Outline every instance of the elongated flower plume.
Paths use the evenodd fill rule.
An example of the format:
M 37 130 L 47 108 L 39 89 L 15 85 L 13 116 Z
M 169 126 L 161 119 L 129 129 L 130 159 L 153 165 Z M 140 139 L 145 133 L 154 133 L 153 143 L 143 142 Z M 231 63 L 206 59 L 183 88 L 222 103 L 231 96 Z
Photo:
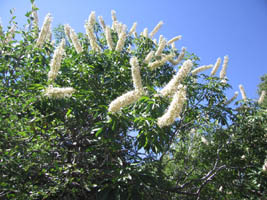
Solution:
M 242 97 L 242 98 L 245 102 L 247 99 L 247 98 L 244 88 L 242 84 L 240 84 L 239 87 Z
M 174 122 L 177 117 L 179 117 L 181 112 L 182 112 L 183 106 L 186 100 L 186 88 L 185 86 L 181 86 L 180 88 L 174 95 L 170 105 L 169 106 L 167 110 L 162 117 L 158 118 L 157 123 L 159 127 L 169 126 L 170 125 Z
M 122 108 L 135 102 L 139 99 L 141 95 L 138 91 L 134 90 L 132 91 L 130 91 L 120 96 L 114 100 L 110 103 L 108 111 L 113 113 L 117 112 Z
M 172 59 L 172 60 L 169 61 L 174 65 L 176 65 L 180 63 L 184 57 L 186 50 L 186 48 L 184 47 L 182 47 L 181 51 L 177 59 L 175 60 Z
M 150 51 L 147 55 L 144 61 L 144 63 L 148 64 L 151 60 L 154 55 L 155 52 L 154 51 Z
M 55 49 L 53 57 L 50 64 L 50 70 L 48 74 L 48 80 L 51 81 L 55 80 L 55 79 L 57 75 L 61 65 L 61 61 L 64 54 L 64 49 L 65 41 L 63 38 L 59 46 Z
M 85 23 L 85 27 L 86 33 L 88 37 L 90 44 L 90 45 L 92 49 L 93 50 L 97 52 L 101 52 L 99 51 L 101 50 L 98 44 L 97 43 L 96 36 L 95 36 L 93 31 L 93 27 L 91 26 L 87 23 Z
M 104 31 L 106 27 L 104 20 L 102 16 L 98 16 L 98 18 L 100 25 L 101 26 Z
M 163 24 L 163 21 L 160 21 L 151 32 L 149 35 L 150 38 L 153 38 L 155 34 L 156 34 Z
M 161 56 L 162 52 L 166 45 L 167 41 L 164 39 L 162 39 L 159 44 L 159 46 L 155 54 L 155 56 Z
M 35 9 L 36 9 L 36 5 L 34 4 L 32 4 L 32 12 L 33 22 L 33 26 L 38 29 L 39 27 L 39 20 L 37 12 Z
M 119 39 L 116 46 L 115 50 L 117 51 L 121 51 L 123 49 L 126 38 L 126 33 L 125 32 L 121 32 L 119 36 Z
M 89 16 L 88 19 L 88 25 L 92 27 L 93 28 L 96 22 L 96 20 L 95 11 L 92 11 Z
M 82 52 L 83 50 L 81 45 L 78 39 L 78 37 L 75 31 L 71 28 L 69 29 L 70 33 L 70 38 L 73 44 L 75 49 L 78 54 Z
M 148 37 L 148 28 L 145 28 L 143 32 L 143 36 L 146 37 Z
M 201 66 L 193 70 L 192 69 L 192 73 L 191 71 L 192 75 L 194 75 L 198 74 L 198 73 L 203 71 L 207 69 L 209 69 L 213 67 L 213 65 L 204 65 L 206 66 Z
M 266 93 L 266 92 L 264 89 L 261 93 L 261 94 L 258 100 L 258 104 L 262 104 L 264 100 Z
M 142 94 L 144 93 L 144 89 L 143 89 L 141 77 L 140 72 L 140 68 L 138 63 L 138 59 L 136 57 L 132 57 L 130 60 L 131 69 L 132 73 L 133 82 L 135 90 L 140 92 Z
M 113 10 L 112 9 L 111 14 L 112 21 L 117 21 L 116 12 L 117 11 Z
M 211 76 L 214 76 L 218 70 L 219 67 L 221 63 L 221 58 L 219 58 L 221 57 L 217 58 L 217 60 L 211 72 Z
M 50 23 L 50 26 L 46 36 L 46 40 L 47 42 L 51 42 L 52 38 L 52 27 Z
M 137 22 L 134 22 L 129 32 L 129 35 L 132 35 L 135 31 L 136 33 Z
M 188 74 L 190 71 L 193 65 L 192 61 L 190 60 L 186 60 L 183 64 L 181 68 L 178 72 L 170 81 L 160 92 L 161 95 L 165 96 L 174 94 L 177 89 L 178 86 Z
M 105 32 L 105 36 L 107 41 L 107 44 L 110 50 L 113 50 L 114 46 L 112 39 L 110 27 L 106 26 Z
M 163 35 L 161 35 L 160 34 L 158 43 L 160 44 L 163 39 L 164 39 Z
M 227 101 L 226 100 L 225 105 L 227 105 L 233 102 L 237 97 L 239 93 L 237 92 L 239 91 L 236 91 L 233 97 Z
M 205 145 L 209 145 L 209 143 L 207 139 L 203 136 L 201 136 L 201 142 L 205 144 Z
M 6 38 L 6 43 L 10 42 L 11 40 L 14 36 L 16 29 L 16 25 L 13 24 L 12 26 L 6 34 L 7 35 Z
M 55 87 L 51 87 L 51 86 L 47 88 L 44 95 L 49 97 L 50 98 L 54 98 L 58 99 L 67 97 L 71 97 L 72 95 L 75 91 L 75 89 L 71 87 L 61 88 Z
M 180 34 L 179 36 L 177 36 L 173 38 L 167 42 L 167 45 L 171 45 L 172 44 L 176 41 L 180 40 L 182 37 Z
M 64 27 L 64 31 L 69 41 L 71 41 L 70 32 L 71 28 L 69 24 L 65 24 Z
M 2 21 L 0 17 L 0 36 L 4 35 L 3 34 L 3 32 Z
M 44 21 L 42 28 L 39 34 L 39 36 L 37 40 L 36 45 L 38 47 L 42 47 L 42 46 L 46 39 L 50 29 L 50 25 L 52 21 L 52 18 L 50 13 L 48 13 L 45 18 Z
M 164 56 L 160 59 L 162 60 L 157 60 L 153 62 L 148 64 L 148 66 L 150 69 L 151 70 L 155 70 L 156 68 L 161 66 L 165 64 L 166 62 L 171 60 L 174 56 L 173 54 L 169 54 Z
M 220 73 L 220 78 L 223 79 L 226 75 L 226 71 L 229 59 L 228 56 L 224 56 L 224 59 L 222 69 Z

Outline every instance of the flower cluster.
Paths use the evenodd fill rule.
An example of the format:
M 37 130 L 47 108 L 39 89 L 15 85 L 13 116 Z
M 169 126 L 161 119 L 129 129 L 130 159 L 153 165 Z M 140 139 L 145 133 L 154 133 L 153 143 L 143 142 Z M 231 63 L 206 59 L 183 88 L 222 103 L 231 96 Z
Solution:
M 53 57 L 50 64 L 50 70 L 48 74 L 48 80 L 50 81 L 54 81 L 57 75 L 61 65 L 61 61 L 63 56 L 65 52 L 64 49 L 65 41 L 63 38 L 59 46 L 55 49 Z
M 130 62 L 132 73 L 133 82 L 135 90 L 131 91 L 128 92 L 120 96 L 111 102 L 109 106 L 109 112 L 117 112 L 123 107 L 131 104 L 135 102 L 145 93 L 143 88 L 142 83 L 140 72 L 140 68 L 138 63 L 138 59 L 136 57 L 132 57 L 130 60 Z
M 224 56 L 224 59 L 222 69 L 220 72 L 220 79 L 224 79 L 226 75 L 226 70 L 228 65 L 229 57 L 228 56 Z
M 76 90 L 71 87 L 62 88 L 54 87 L 51 86 L 47 88 L 44 95 L 50 98 L 54 98 L 58 99 L 60 98 L 71 97 L 72 95 L 75 91 Z
M 153 38 L 155 34 L 156 34 L 163 24 L 163 21 L 160 21 L 154 28 L 149 35 L 150 38 Z
M 114 46 L 112 39 L 110 27 L 108 26 L 106 26 L 105 31 L 105 35 L 107 42 L 107 44 L 110 50 L 113 50 Z
M 264 89 L 261 93 L 261 94 L 258 100 L 258 104 L 262 104 L 264 100 L 266 93 L 266 92 Z
M 166 43 L 169 45 L 174 44 L 174 42 L 179 40 L 183 37 L 180 35 L 178 36 L 177 36 L 173 38 Z
M 126 32 L 122 31 L 119 35 L 119 39 L 116 46 L 115 50 L 117 51 L 121 51 L 123 49 L 127 34 L 126 36 Z
M 211 72 L 211 76 L 214 76 L 218 70 L 219 67 L 221 63 L 221 58 L 217 58 L 217 60 Z
M 239 87 L 242 97 L 242 98 L 245 102 L 247 99 L 247 98 L 244 88 L 242 84 L 240 84 Z
M 192 61 L 190 60 L 186 60 L 183 64 L 181 68 L 178 72 L 170 81 L 160 92 L 160 94 L 164 96 L 171 95 L 176 91 L 178 86 L 189 73 L 193 65 Z
M 142 94 L 144 94 L 144 89 L 143 89 L 141 77 L 140 72 L 140 68 L 138 63 L 138 59 L 136 57 L 132 57 L 130 60 L 131 69 L 132 73 L 133 82 L 135 90 L 141 93 Z
M 50 31 L 50 27 L 52 20 L 51 14 L 49 13 L 48 13 L 45 18 L 44 21 L 43 25 L 39 34 L 39 36 L 37 40 L 36 45 L 38 47 L 42 47 L 43 44 L 47 38 L 47 34 L 48 35 Z
M 182 47 L 181 51 L 177 59 L 176 60 L 172 59 L 169 61 L 174 65 L 176 65 L 180 63 L 184 57 L 186 50 L 186 48 L 184 47 Z
M 68 25 L 65 25 L 65 30 L 66 34 L 72 42 L 77 53 L 81 53 L 83 50 L 81 45 L 78 39 L 78 37 L 74 30 Z
M 165 47 L 167 43 L 168 42 L 164 39 L 162 39 L 159 41 L 159 45 L 157 50 L 155 54 L 155 56 L 161 56 L 162 52 Z
M 175 120 L 175 119 L 179 117 L 181 112 L 182 112 L 183 106 L 186 100 L 186 87 L 182 85 L 180 85 L 180 87 L 176 93 L 175 93 L 171 102 L 167 110 L 162 117 L 158 118 L 157 123 L 159 127 L 162 127 L 171 125 Z
M 207 69 L 209 69 L 213 67 L 213 65 L 206 65 L 199 67 L 191 71 L 192 75 L 194 75 L 198 74 L 198 73 L 203 71 Z

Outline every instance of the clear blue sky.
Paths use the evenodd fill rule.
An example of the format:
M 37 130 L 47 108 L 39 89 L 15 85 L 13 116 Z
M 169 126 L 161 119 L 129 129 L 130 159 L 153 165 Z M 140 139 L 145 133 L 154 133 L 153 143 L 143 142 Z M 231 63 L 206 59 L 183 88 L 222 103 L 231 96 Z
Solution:
M 188 51 L 193 52 L 201 58 L 200 64 L 214 64 L 218 56 L 222 58 L 225 54 L 230 56 L 227 74 L 233 89 L 228 92 L 229 96 L 233 95 L 234 91 L 238 90 L 238 85 L 243 84 L 247 94 L 248 98 L 258 98 L 256 90 L 260 80 L 260 76 L 267 72 L 267 0 L 164 0 L 160 1 L 150 0 L 63 0 L 36 0 L 36 5 L 41 9 L 38 11 L 41 27 L 45 15 L 50 12 L 54 18 L 53 22 L 53 26 L 68 23 L 78 32 L 85 32 L 83 28 L 84 23 L 91 11 L 96 11 L 96 15 L 102 15 L 107 24 L 111 24 L 110 10 L 116 10 L 118 20 L 124 23 L 130 28 L 133 22 L 138 21 L 137 29 L 139 34 L 146 26 L 150 32 L 160 20 L 164 20 L 164 25 L 160 30 L 159 34 L 163 34 L 168 40 L 174 36 L 183 35 L 182 41 L 176 42 L 176 48 L 187 47 Z M 30 0 L 0 0 L 0 16 L 5 29 L 10 18 L 9 9 L 16 8 L 15 14 L 21 27 L 26 21 L 25 13 L 30 10 Z

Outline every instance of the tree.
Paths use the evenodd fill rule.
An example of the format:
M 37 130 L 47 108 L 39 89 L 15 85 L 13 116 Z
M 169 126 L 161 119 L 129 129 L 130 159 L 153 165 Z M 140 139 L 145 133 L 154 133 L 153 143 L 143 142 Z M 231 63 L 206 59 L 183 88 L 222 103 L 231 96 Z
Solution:
M 206 199 L 262 199 L 266 193 L 266 171 L 263 167 L 266 153 L 266 111 L 250 99 L 237 102 L 237 107 L 230 106 L 224 91 L 230 87 L 225 78 L 228 57 L 225 57 L 220 77 L 214 76 L 221 62 L 219 58 L 212 70 L 212 77 L 199 72 L 213 66 L 198 67 L 198 57 L 183 50 L 176 50 L 173 44 L 180 36 L 168 41 L 161 36 L 158 42 L 151 40 L 162 24 L 161 21 L 149 35 L 146 28 L 140 36 L 135 33 L 135 23 L 131 30 L 127 31 L 124 25 L 118 22 L 114 11 L 112 11 L 113 24 L 111 29 L 105 25 L 100 16 L 98 25 L 95 19 L 95 12 L 91 13 L 86 25 L 86 34 L 77 34 L 69 25 L 65 25 L 65 36 L 58 28 L 57 43 L 51 42 L 50 31 L 51 17 L 47 15 L 42 28 L 37 27 L 37 9 L 33 5 L 33 10 L 27 13 L 28 30 L 15 30 L 14 21 L 10 22 L 9 30 L 1 33 L 0 48 L 0 75 L 1 79 L 0 110 L 0 157 L 1 163 L 0 196 L 4 199 Z M 71 45 L 65 45 L 66 38 Z

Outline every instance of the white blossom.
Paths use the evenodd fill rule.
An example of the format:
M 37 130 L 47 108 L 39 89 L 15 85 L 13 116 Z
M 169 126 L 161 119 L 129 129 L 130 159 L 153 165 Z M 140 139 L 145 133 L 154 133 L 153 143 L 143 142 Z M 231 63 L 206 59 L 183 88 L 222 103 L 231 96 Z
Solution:
M 149 36 L 151 38 L 153 38 L 155 34 L 156 34 L 163 24 L 163 21 L 160 21 L 154 28 L 150 33 Z
M 137 22 L 134 22 L 129 32 L 129 35 L 135 34 L 133 33 L 136 32 L 136 30 Z
M 106 27 L 104 20 L 102 16 L 98 16 L 98 18 L 100 25 L 101 26 L 104 31 Z
M 123 49 L 126 38 L 126 33 L 125 32 L 121 32 L 119 36 L 119 37 L 115 50 L 117 51 L 121 51 Z
M 148 37 L 148 28 L 145 28 L 142 35 L 145 37 Z
M 180 35 L 178 36 L 177 36 L 173 38 L 167 42 L 167 45 L 171 45 L 172 44 L 176 41 L 181 39 L 183 37 Z
M 213 65 L 203 65 L 205 66 L 201 66 L 193 70 L 192 69 L 192 73 L 191 71 L 192 75 L 196 75 L 197 74 L 200 72 L 205 71 L 203 70 L 209 69 L 213 67 Z
M 164 39 L 163 39 L 159 42 L 159 46 L 155 54 L 155 56 L 161 56 L 162 52 L 166 45 L 167 41 Z
M 59 46 L 55 49 L 53 57 L 50 63 L 50 70 L 48 74 L 48 80 L 51 81 L 55 80 L 55 79 L 57 75 L 61 65 L 61 61 L 64 54 L 64 49 L 65 41 L 63 38 Z
M 220 78 L 223 79 L 226 75 L 226 71 L 229 59 L 228 56 L 224 56 L 224 59 L 222 69 L 220 73 Z
M 265 161 L 262 167 L 263 172 L 267 172 L 267 159 L 265 159 Z
M 144 61 L 144 63 L 148 64 L 151 60 L 154 55 L 155 52 L 154 51 L 150 51 L 147 55 Z
M 43 24 L 43 25 L 39 34 L 36 44 L 36 46 L 41 47 L 42 47 L 42 46 L 46 39 L 50 29 L 50 25 L 52 21 L 52 18 L 50 13 L 48 13 L 45 18 Z
M 4 35 L 3 34 L 3 32 L 2 21 L 0 17 L 0 36 Z
M 218 70 L 219 67 L 221 63 L 221 58 L 219 58 L 221 57 L 217 58 L 217 60 L 211 72 L 211 76 L 214 76 Z
M 96 20 L 95 11 L 92 11 L 89 16 L 88 19 L 88 25 L 92 27 L 93 28 L 96 22 Z
M 64 31 L 69 41 L 70 39 L 71 41 L 70 32 L 71 28 L 69 24 L 65 24 L 64 27 Z
M 97 43 L 96 36 L 95 36 L 93 31 L 93 27 L 91 26 L 87 23 L 85 23 L 85 27 L 86 33 L 88 37 L 90 44 L 90 45 L 92 49 L 93 50 L 97 52 L 101 52 L 99 51 L 101 50 L 98 44 Z
M 54 98 L 58 99 L 60 98 L 71 97 L 72 95 L 75 91 L 75 89 L 71 87 L 61 88 L 55 87 L 49 86 L 51 87 L 46 88 L 45 94 L 44 95 L 49 97 L 50 98 Z
M 184 47 L 182 47 L 181 51 L 177 59 L 175 60 L 172 59 L 172 60 L 169 61 L 174 65 L 176 65 L 180 63 L 184 57 L 186 50 L 186 48 Z
M 266 92 L 264 89 L 261 93 L 261 94 L 258 100 L 258 104 L 262 104 L 264 100 L 266 93 Z
M 77 53 L 81 53 L 83 50 L 81 45 L 78 39 L 78 37 L 75 31 L 71 28 L 69 29 L 70 33 L 70 38 L 72 42 Z
M 113 10 L 111 12 L 112 21 L 117 21 L 116 12 L 117 11 Z
M 106 26 L 105 32 L 105 36 L 107 41 L 107 44 L 110 50 L 113 50 L 114 46 L 112 39 L 110 27 Z
M 190 71 L 193 65 L 192 61 L 190 60 L 186 60 L 183 64 L 181 68 L 177 73 L 170 81 L 160 92 L 160 94 L 164 96 L 171 95 L 176 91 L 178 86 L 188 74 Z
M 138 59 L 136 57 L 132 57 L 130 60 L 131 69 L 132 73 L 133 82 L 135 90 L 140 92 L 142 94 L 144 93 L 144 89 L 143 89 L 141 77 L 140 72 L 140 68 L 138 63 Z
M 239 87 L 242 97 L 242 99 L 246 101 L 247 99 L 247 98 L 244 88 L 242 84 L 240 84 Z
M 110 103 L 108 111 L 113 113 L 117 112 L 122 108 L 135 102 L 139 99 L 141 95 L 138 91 L 134 90 L 132 91 L 130 91 L 120 96 L 114 100 Z
M 148 66 L 151 70 L 155 70 L 156 68 L 161 66 L 165 64 L 166 62 L 171 60 L 174 56 L 173 54 L 169 54 L 164 56 L 159 60 L 157 60 L 153 62 L 148 64 Z
M 158 118 L 157 123 L 159 127 L 169 126 L 170 125 L 174 122 L 177 117 L 180 117 L 180 113 L 182 112 L 183 106 L 186 100 L 186 87 L 182 85 L 174 95 L 172 100 L 167 110 L 162 117 Z
M 51 23 L 48 30 L 48 31 L 46 35 L 46 41 L 50 42 L 52 39 L 52 28 Z
M 209 145 L 209 143 L 207 139 L 203 136 L 201 136 L 201 142 L 205 144 L 205 145 Z

